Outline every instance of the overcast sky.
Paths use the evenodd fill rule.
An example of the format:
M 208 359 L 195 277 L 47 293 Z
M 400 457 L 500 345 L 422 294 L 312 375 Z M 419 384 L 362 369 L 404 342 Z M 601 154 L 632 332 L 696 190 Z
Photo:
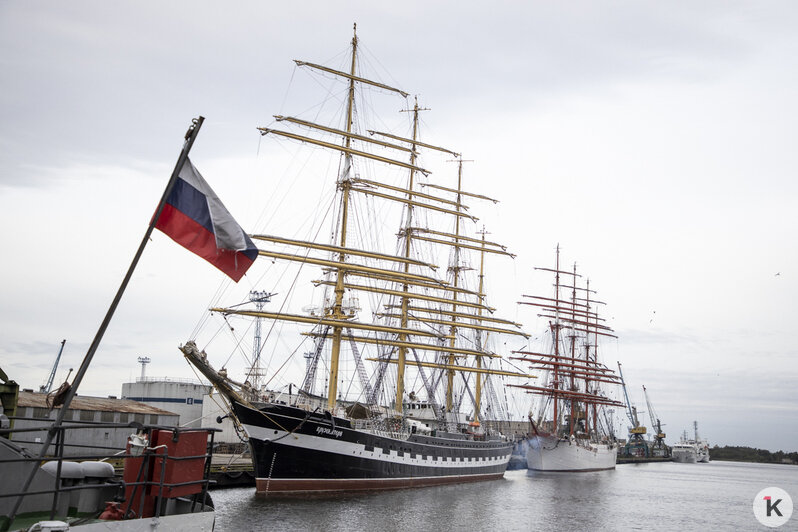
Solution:
M 263 204 L 270 200 L 269 157 L 274 149 L 254 128 L 271 123 L 273 114 L 303 111 L 312 106 L 287 109 L 299 84 L 293 58 L 338 66 L 356 21 L 365 56 L 384 80 L 420 97 L 431 137 L 465 153 L 475 188 L 503 201 L 488 217 L 493 234 L 519 256 L 496 267 L 495 298 L 534 335 L 543 331 L 546 322 L 514 302 L 546 285 L 531 268 L 551 265 L 558 242 L 565 260 L 589 275 L 620 339 L 603 352 L 608 365 L 621 359 L 633 400 L 645 411 L 641 388 L 645 383 L 671 442 L 696 419 L 710 443 L 795 451 L 798 438 L 798 365 L 794 331 L 798 312 L 796 142 L 798 67 L 798 8 L 791 2 L 412 2 L 384 4 L 372 2 L 235 3 L 233 7 L 215 2 L 0 2 L 0 222 L 4 228 L 0 314 L 0 367 L 24 387 L 36 388 L 46 380 L 62 339 L 68 339 L 57 382 L 80 363 L 136 249 L 171 170 L 192 116 L 207 117 L 191 158 L 243 226 L 264 230 Z M 156 232 L 80 391 L 84 395 L 120 394 L 121 383 L 138 376 L 137 356 L 151 356 L 150 375 L 194 376 L 174 347 L 188 339 L 223 280 L 222 274 Z M 265 289 L 251 273 L 242 282 L 243 289 Z

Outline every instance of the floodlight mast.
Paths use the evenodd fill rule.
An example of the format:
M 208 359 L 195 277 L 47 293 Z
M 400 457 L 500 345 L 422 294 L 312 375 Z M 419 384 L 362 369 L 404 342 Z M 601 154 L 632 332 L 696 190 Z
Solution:
M 145 356 L 143 357 L 138 357 L 137 362 L 141 364 L 141 376 L 140 380 L 143 381 L 145 380 L 146 365 L 150 363 L 151 361 L 150 357 Z

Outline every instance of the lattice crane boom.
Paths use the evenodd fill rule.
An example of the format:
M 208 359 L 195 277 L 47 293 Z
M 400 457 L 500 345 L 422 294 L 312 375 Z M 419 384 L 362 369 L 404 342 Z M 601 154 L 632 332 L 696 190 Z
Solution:
M 67 340 L 63 339 L 57 356 L 54 363 L 48 379 L 46 383 L 40 387 L 40 393 L 48 393 L 51 391 L 52 387 L 55 377 L 57 369 L 64 347 L 66 341 Z
M 656 431 L 656 438 L 660 440 L 664 440 L 665 436 L 661 428 L 661 424 L 660 420 L 656 414 L 654 409 L 651 403 L 645 386 L 643 385 L 644 396 L 646 401 L 647 408 L 651 422 L 652 426 Z

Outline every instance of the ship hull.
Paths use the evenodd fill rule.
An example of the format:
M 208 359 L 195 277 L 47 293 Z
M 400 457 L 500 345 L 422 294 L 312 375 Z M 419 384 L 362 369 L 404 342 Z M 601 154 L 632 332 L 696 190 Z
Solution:
M 576 442 L 576 441 L 562 440 L 550 435 L 537 435 L 530 439 L 527 454 L 527 461 L 529 469 L 538 471 L 551 472 L 588 472 L 614 469 L 616 465 L 617 453 L 617 447 L 606 444 L 591 443 L 589 447 Z
M 709 450 L 708 446 L 705 441 L 701 441 L 697 444 L 696 457 L 696 462 L 703 463 L 707 463 L 710 461 Z
M 697 455 L 695 449 L 691 448 L 672 448 L 672 459 L 674 462 L 685 463 L 696 463 L 697 459 Z
M 278 495 L 406 488 L 499 479 L 503 476 L 510 458 L 512 444 L 502 440 L 478 441 L 457 437 L 437 437 L 414 435 L 407 439 L 391 437 L 353 428 L 347 420 L 284 405 L 267 404 L 258 410 L 235 402 L 232 407 L 249 437 L 256 479 L 257 493 L 261 495 Z

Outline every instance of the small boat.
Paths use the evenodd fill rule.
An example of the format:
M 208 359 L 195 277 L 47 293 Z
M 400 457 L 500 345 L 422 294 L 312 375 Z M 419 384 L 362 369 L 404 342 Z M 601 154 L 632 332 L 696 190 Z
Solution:
M 535 268 L 554 274 L 554 296 L 524 295 L 528 300 L 520 302 L 540 309 L 540 316 L 549 319 L 548 349 L 541 352 L 522 350 L 513 352 L 524 356 L 515 359 L 530 363 L 542 373 L 542 386 L 510 385 L 527 390 L 538 397 L 535 414 L 529 414 L 533 432 L 530 438 L 527 459 L 529 470 L 548 472 L 582 472 L 615 469 L 618 446 L 606 407 L 623 407 L 624 404 L 605 395 L 604 388 L 608 385 L 620 385 L 621 381 L 612 370 L 598 360 L 599 337 L 616 337 L 596 311 L 596 306 L 605 303 L 595 300 L 589 281 L 579 287 L 580 276 L 574 267 L 572 272 L 560 268 L 560 250 L 558 245 L 554 268 Z M 569 284 L 561 281 L 562 276 L 568 276 Z

